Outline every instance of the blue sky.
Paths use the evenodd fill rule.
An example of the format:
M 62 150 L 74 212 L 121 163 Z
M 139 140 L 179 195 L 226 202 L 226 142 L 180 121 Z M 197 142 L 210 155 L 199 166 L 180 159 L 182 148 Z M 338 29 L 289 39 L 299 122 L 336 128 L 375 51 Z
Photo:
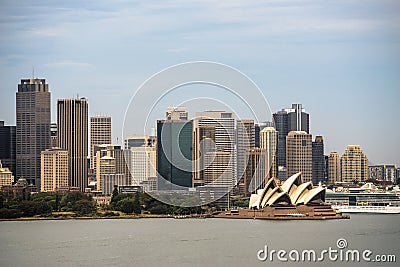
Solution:
M 400 152 L 398 108 L 400 89 L 400 2 L 380 0 L 348 1 L 298 1 L 294 0 L 244 1 L 97 1 L 1 1 L 0 16 L 0 73 L 2 80 L 0 87 L 0 119 L 9 124 L 15 124 L 15 92 L 21 78 L 31 77 L 33 65 L 36 77 L 47 78 L 52 94 L 52 117 L 55 122 L 56 98 L 69 98 L 78 95 L 89 98 L 90 115 L 111 115 L 113 119 L 113 139 L 120 138 L 124 114 L 131 97 L 140 84 L 153 74 L 169 66 L 188 61 L 201 60 L 220 62 L 237 68 L 253 79 L 263 91 L 273 111 L 289 106 L 293 103 L 302 103 L 311 115 L 311 128 L 313 135 L 324 135 L 326 153 L 333 151 L 343 152 L 347 144 L 360 144 L 373 163 L 400 163 Z

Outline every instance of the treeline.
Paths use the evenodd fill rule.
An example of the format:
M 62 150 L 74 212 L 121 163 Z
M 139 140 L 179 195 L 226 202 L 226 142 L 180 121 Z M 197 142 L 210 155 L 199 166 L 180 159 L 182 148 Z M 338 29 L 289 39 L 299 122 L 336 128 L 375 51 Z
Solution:
M 52 212 L 72 212 L 77 216 L 92 214 L 96 212 L 96 207 L 95 203 L 90 195 L 86 195 L 80 192 L 69 192 L 64 194 L 56 193 L 48 193 L 42 192 L 34 194 L 26 193 L 15 197 L 11 192 L 5 193 L 0 192 L 0 218 L 8 218 L 31 217 L 36 215 L 45 216 L 51 215 Z
M 155 215 L 169 214 L 182 215 L 206 213 L 216 209 L 213 205 L 200 206 L 194 207 L 179 207 L 166 204 L 156 199 L 145 193 L 121 194 L 114 190 L 110 205 L 101 206 L 97 206 L 91 195 L 87 195 L 80 192 L 54 193 L 50 193 L 42 192 L 33 194 L 27 193 L 15 197 L 12 192 L 4 193 L 0 192 L 0 218 L 13 218 L 38 216 L 43 217 L 76 216 L 118 216 L 122 214 L 157 214 Z M 185 203 L 194 203 L 195 200 L 189 198 L 185 199 Z

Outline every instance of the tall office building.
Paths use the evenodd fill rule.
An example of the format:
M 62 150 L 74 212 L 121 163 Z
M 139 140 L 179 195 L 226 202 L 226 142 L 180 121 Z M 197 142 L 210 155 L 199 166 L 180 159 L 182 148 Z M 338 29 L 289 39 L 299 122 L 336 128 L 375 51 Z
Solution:
M 290 131 L 303 131 L 309 134 L 309 114 L 305 112 L 305 111 L 301 104 L 292 104 L 292 108 L 283 109 L 274 114 L 273 115 L 274 123 L 275 127 L 278 132 L 278 167 L 279 173 L 278 175 L 281 180 L 285 180 L 286 178 L 290 176 L 287 172 L 286 167 L 286 137 Z
M 58 99 L 57 106 L 58 147 L 68 151 L 69 161 L 69 185 L 75 187 L 79 187 L 82 192 L 87 188 L 88 182 L 87 176 L 88 172 L 87 164 L 88 148 L 88 101 L 84 97 L 79 99 Z
M 368 179 L 368 159 L 359 145 L 348 145 L 344 153 L 340 158 L 341 172 L 341 176 L 342 182 L 350 183 L 355 181 L 362 182 Z
M 188 187 L 192 187 L 192 150 L 193 122 L 186 120 L 157 120 L 157 160 L 158 182 L 158 189 L 161 190 L 181 189 L 174 186 Z
M 305 181 L 312 181 L 312 135 L 302 131 L 291 131 L 286 138 L 286 153 L 287 171 L 287 175 L 290 176 L 298 172 L 302 172 L 302 176 Z
M 58 146 L 57 131 L 57 123 L 51 123 L 50 130 L 50 139 L 51 137 L 50 146 L 52 148 L 54 148 Z
M 16 126 L 6 126 L 4 125 L 4 121 L 0 121 L 0 161 L 1 161 L 4 168 L 8 168 L 12 173 L 14 178 L 16 175 Z
M 312 180 L 314 184 L 318 184 L 320 182 L 325 182 L 325 163 L 324 146 L 323 137 L 321 136 L 316 136 L 314 142 L 312 142 Z
M 278 133 L 274 127 L 267 127 L 260 131 L 260 147 L 265 150 L 265 167 L 267 171 L 266 174 L 267 178 L 277 178 L 278 171 L 277 160 L 277 153 Z
M 150 190 L 149 179 L 155 178 L 157 177 L 156 162 L 156 147 L 133 147 L 129 150 L 130 156 L 130 167 L 132 178 L 132 185 L 136 185 L 143 186 L 146 191 Z
M 244 182 L 244 188 L 240 193 L 246 196 L 249 196 L 258 189 L 265 187 L 265 183 L 269 178 L 270 174 L 267 169 L 268 165 L 268 154 L 266 149 L 262 148 L 252 148 L 246 152 L 246 156 L 248 157 L 248 161 L 245 169 Z
M 243 183 L 244 175 L 245 168 L 247 164 L 248 158 L 246 157 L 247 153 L 250 149 L 255 147 L 255 128 L 253 120 L 237 120 L 236 125 L 236 139 L 237 153 L 236 151 L 237 159 L 237 178 L 239 183 Z
M 382 165 L 378 165 L 368 166 L 369 174 L 369 178 L 378 180 L 383 181 L 390 181 L 395 184 L 397 177 L 397 169 L 396 165 L 392 165 L 384 164 Z
M 69 170 L 68 165 L 68 151 L 57 148 L 52 148 L 41 152 L 41 185 L 40 192 L 56 192 L 61 187 L 68 187 Z
M 328 157 L 328 182 L 331 183 L 341 182 L 340 171 L 340 161 L 339 154 L 336 152 L 331 152 Z
M 94 116 L 90 117 L 90 145 L 91 149 L 90 154 L 90 168 L 96 170 L 94 148 L 95 145 L 107 144 L 111 144 L 112 143 L 112 139 L 111 130 L 112 132 L 111 123 L 111 117 L 107 116 Z
M 267 127 L 275 127 L 274 123 L 269 121 L 267 121 L 263 122 L 255 123 L 254 129 L 255 128 L 254 134 L 255 146 L 256 148 L 260 148 L 260 131 Z
M 200 175 L 205 173 L 204 165 L 205 166 L 220 168 L 221 162 L 225 162 L 229 152 L 230 163 L 224 165 L 228 168 L 221 179 L 228 179 L 225 181 L 221 181 L 221 184 L 233 186 L 237 183 L 237 163 L 235 129 L 235 118 L 233 112 L 217 111 L 206 111 L 204 112 L 197 112 L 195 124 L 196 129 L 195 133 L 194 156 L 196 164 L 195 165 L 195 175 L 194 184 L 199 183 L 195 180 L 207 183 L 205 177 L 200 177 Z M 203 155 L 200 154 L 201 145 L 200 141 L 204 139 L 204 135 L 200 132 L 210 131 L 208 143 L 212 142 L 213 151 L 208 151 L 210 152 L 203 151 Z M 221 158 L 215 164 L 209 163 L 204 163 L 217 155 Z M 221 170 L 215 170 L 214 174 L 219 172 Z M 212 170 L 208 170 L 208 173 L 212 173 Z M 223 153 L 215 153 L 217 152 L 225 152 Z M 209 152 L 211 154 L 207 156 Z
M 44 79 L 30 78 L 32 79 L 22 79 L 18 87 L 18 91 L 16 94 L 16 179 L 25 178 L 29 184 L 35 184 L 38 189 L 40 188 L 40 172 L 41 168 L 40 161 L 41 157 L 40 152 L 50 148 L 50 121 L 51 117 L 50 96 L 48 85 Z

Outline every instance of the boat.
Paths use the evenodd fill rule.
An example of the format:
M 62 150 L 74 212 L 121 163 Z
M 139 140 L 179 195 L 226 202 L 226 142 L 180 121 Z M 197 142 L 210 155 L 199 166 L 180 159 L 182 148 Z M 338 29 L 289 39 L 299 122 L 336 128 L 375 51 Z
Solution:
M 341 213 L 366 213 L 389 214 L 400 214 L 400 197 L 394 192 L 370 192 L 362 191 L 356 192 L 352 191 L 348 192 L 334 192 L 331 190 L 327 190 L 325 202 L 331 205 L 333 209 L 337 210 Z

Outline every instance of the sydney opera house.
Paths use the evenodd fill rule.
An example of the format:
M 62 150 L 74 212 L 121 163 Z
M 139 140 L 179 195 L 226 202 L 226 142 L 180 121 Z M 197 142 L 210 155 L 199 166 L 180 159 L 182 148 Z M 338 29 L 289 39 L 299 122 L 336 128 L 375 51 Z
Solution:
M 303 182 L 302 175 L 300 172 L 288 178 L 282 185 L 278 185 L 279 180 L 272 178 L 268 180 L 264 188 L 257 190 L 256 194 L 251 195 L 249 203 L 249 208 L 245 209 L 231 210 L 219 216 L 226 218 L 245 218 L 268 219 L 333 219 L 348 218 L 348 216 L 343 216 L 339 214 L 329 205 L 325 203 L 325 189 L 321 186 L 314 187 L 312 182 Z

